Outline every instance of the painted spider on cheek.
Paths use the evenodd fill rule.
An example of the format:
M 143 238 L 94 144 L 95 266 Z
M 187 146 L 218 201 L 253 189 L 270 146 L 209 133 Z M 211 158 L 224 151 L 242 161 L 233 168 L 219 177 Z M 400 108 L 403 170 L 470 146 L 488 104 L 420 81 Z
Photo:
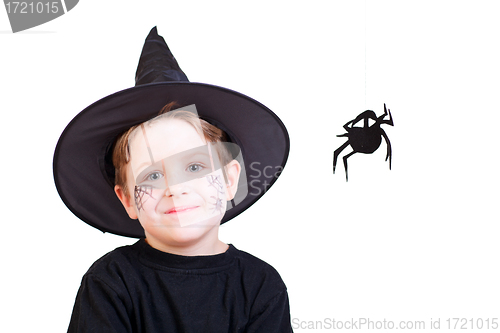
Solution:
M 211 198 L 215 199 L 215 203 L 213 203 L 214 207 L 213 212 L 219 211 L 217 212 L 222 213 L 223 208 L 223 204 L 222 199 L 218 198 L 214 197 L 216 196 L 211 196 Z
M 210 196 L 215 200 L 215 204 L 213 202 L 214 208 L 213 212 L 217 211 L 222 214 L 223 206 L 223 202 L 220 196 L 224 194 L 222 181 L 220 175 L 215 176 L 213 175 L 207 175 L 206 178 L 209 184 L 208 186 L 214 187 L 216 190 L 217 196 Z

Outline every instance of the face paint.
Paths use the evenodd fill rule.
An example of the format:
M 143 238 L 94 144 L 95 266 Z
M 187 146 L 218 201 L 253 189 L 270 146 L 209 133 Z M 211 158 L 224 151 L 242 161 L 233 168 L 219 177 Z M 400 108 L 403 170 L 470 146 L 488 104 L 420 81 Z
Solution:
M 134 198 L 136 206 L 139 211 L 141 210 L 143 206 L 143 201 L 144 203 L 147 199 L 148 198 L 144 199 L 145 194 L 150 197 L 154 200 L 154 198 L 152 195 L 152 187 L 148 186 L 138 186 L 136 185 L 134 189 Z
M 208 175 L 207 174 L 206 178 L 210 186 L 214 187 L 218 192 L 223 193 L 223 185 L 220 176 Z
M 223 190 L 223 186 L 221 178 L 219 175 L 215 176 L 216 175 L 208 175 L 207 174 L 206 179 L 210 185 L 207 186 L 212 187 L 216 190 L 217 196 L 210 196 L 216 201 L 212 204 L 214 205 L 213 212 L 217 212 L 222 213 L 223 208 L 223 204 L 221 196 L 225 194 Z

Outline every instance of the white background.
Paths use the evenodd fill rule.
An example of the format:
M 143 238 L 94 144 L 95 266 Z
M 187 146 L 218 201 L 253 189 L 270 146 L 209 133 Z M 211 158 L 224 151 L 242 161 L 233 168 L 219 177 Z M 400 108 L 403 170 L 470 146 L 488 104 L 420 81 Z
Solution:
M 0 290 L 0 330 L 4 332 L 65 332 L 81 278 L 91 264 L 108 251 L 136 240 L 102 233 L 77 219 L 64 205 L 55 189 L 52 173 L 53 152 L 62 130 L 77 113 L 100 98 L 134 85 L 134 75 L 144 39 L 155 24 L 191 81 L 215 84 L 248 94 L 272 109 L 286 125 L 291 139 L 290 159 L 279 180 L 257 204 L 221 228 L 221 239 L 274 265 L 288 286 L 292 317 L 298 326 L 327 318 L 422 321 L 441 319 L 441 330 L 449 317 L 486 318 L 500 317 L 499 223 L 498 202 L 499 175 L 500 3 L 496 1 L 378 1 L 247 2 L 118 1 L 82 0 L 74 9 L 58 19 L 23 32 L 12 34 L 6 13 L 0 9 L 0 120 L 2 228 Z M 392 171 L 385 160 L 385 142 L 374 155 L 357 154 L 349 158 L 349 182 L 345 181 L 341 158 L 335 176 L 332 172 L 332 152 L 345 142 L 343 124 L 369 108 L 381 116 L 384 102 L 391 109 L 395 126 L 382 125 L 393 144 Z M 295 329 L 298 333 L 321 330 Z

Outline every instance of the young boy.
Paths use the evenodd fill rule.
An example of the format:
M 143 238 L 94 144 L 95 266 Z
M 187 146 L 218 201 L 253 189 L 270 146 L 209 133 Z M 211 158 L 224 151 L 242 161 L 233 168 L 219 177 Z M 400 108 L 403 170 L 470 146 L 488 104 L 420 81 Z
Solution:
M 261 168 L 268 166 L 283 167 L 288 153 L 288 137 L 281 122 L 270 110 L 245 96 L 219 87 L 191 83 L 179 85 L 177 81 L 188 81 L 163 41 L 154 28 L 148 37 L 142 53 L 136 80 L 138 84 L 153 72 L 147 64 L 158 66 L 158 58 L 167 53 L 169 67 L 157 71 L 165 81 L 165 72 L 170 82 L 140 86 L 109 96 L 86 109 L 70 123 L 61 137 L 54 158 L 54 172 L 57 188 L 67 206 L 86 222 L 102 230 L 141 238 L 135 245 L 118 248 L 96 261 L 84 276 L 76 300 L 68 332 L 291 332 L 288 297 L 285 285 L 274 268 L 262 261 L 219 240 L 218 231 L 221 224 L 245 210 L 264 194 L 275 179 L 263 179 Z M 175 105 L 172 101 L 164 106 L 157 117 L 152 117 L 152 110 L 164 100 L 158 89 L 185 105 L 189 99 L 195 102 L 199 115 L 190 107 L 171 110 Z M 143 235 L 136 232 L 137 224 L 123 220 L 123 211 L 132 220 L 138 219 Z M 114 200 L 109 194 L 113 192 L 109 184 L 112 180 L 114 187 Z M 245 163 L 254 163 L 250 171 L 245 169 Z M 247 192 L 249 184 L 260 191 Z M 218 106 L 210 105 L 214 96 Z M 115 202 L 121 203 L 120 214 Z M 82 186 L 83 194 L 76 190 Z M 255 119 L 248 118 L 248 111 Z

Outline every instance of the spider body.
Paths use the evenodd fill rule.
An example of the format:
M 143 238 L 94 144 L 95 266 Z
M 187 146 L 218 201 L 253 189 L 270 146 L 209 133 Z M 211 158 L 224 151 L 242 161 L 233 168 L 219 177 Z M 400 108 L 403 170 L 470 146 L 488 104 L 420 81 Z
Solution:
M 339 154 L 350 145 L 353 151 L 343 157 L 346 179 L 348 182 L 348 170 L 347 159 L 355 153 L 359 153 L 370 154 L 376 151 L 380 146 L 383 138 L 385 139 L 387 146 L 387 151 L 386 162 L 389 158 L 389 167 L 391 170 L 392 151 L 390 141 L 386 133 L 380 126 L 383 124 L 394 125 L 391 113 L 384 103 L 384 114 L 378 118 L 373 110 L 367 110 L 358 115 L 356 118 L 348 122 L 344 125 L 344 129 L 348 132 L 341 135 L 336 135 L 339 137 L 346 137 L 349 139 L 334 152 L 333 169 L 334 174 Z M 390 119 L 388 121 L 383 119 L 389 114 Z M 362 127 L 354 126 L 362 121 Z M 374 123 L 370 125 L 370 120 Z

